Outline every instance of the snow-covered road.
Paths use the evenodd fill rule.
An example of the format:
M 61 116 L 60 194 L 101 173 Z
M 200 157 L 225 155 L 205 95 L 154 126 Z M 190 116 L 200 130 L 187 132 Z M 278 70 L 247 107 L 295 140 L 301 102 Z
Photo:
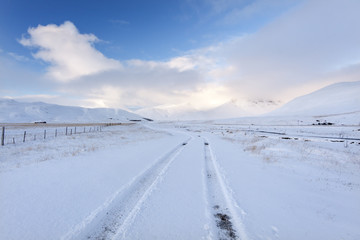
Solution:
M 269 137 L 219 126 L 195 124 L 179 124 L 161 124 L 108 127 L 102 133 L 67 136 L 49 141 L 4 146 L 0 152 L 0 239 L 296 239 L 360 239 L 360 158 L 360 147 L 357 142 L 346 146 L 341 142 L 321 142 Z

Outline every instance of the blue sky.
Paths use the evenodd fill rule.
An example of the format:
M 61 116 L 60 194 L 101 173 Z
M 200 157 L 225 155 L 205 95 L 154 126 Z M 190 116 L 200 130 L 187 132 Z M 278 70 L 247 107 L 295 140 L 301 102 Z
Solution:
M 59 104 L 98 107 L 142 108 L 163 105 L 194 103 L 198 109 L 219 105 L 233 99 L 263 99 L 287 101 L 297 96 L 334 82 L 359 80 L 360 42 L 360 33 L 356 30 L 360 23 L 357 11 L 360 7 L 360 2 L 355 0 L 342 1 L 338 0 L 235 0 L 127 1 L 35 1 L 0 0 L 0 97 L 12 98 L 29 101 L 39 100 Z
M 215 3 L 211 1 L 189 1 L 169 0 L 146 1 L 142 0 L 108 1 L 89 0 L 83 1 L 52 1 L 36 0 L 32 1 L 18 0 L 11 1 L 1 0 L 0 17 L 1 33 L 0 46 L 12 52 L 29 57 L 31 53 L 17 42 L 29 27 L 35 27 L 39 25 L 56 24 L 58 25 L 70 20 L 82 33 L 92 33 L 102 40 L 96 47 L 109 57 L 123 60 L 137 58 L 152 60 L 163 60 L 175 56 L 181 52 L 210 45 L 231 37 L 246 33 L 253 32 L 271 19 L 299 2 L 300 1 L 280 1 L 272 6 L 271 12 L 266 9 L 262 9 L 252 15 L 241 18 L 237 21 L 226 21 L 226 17 L 236 8 L 242 9 L 257 1 L 219 1 Z

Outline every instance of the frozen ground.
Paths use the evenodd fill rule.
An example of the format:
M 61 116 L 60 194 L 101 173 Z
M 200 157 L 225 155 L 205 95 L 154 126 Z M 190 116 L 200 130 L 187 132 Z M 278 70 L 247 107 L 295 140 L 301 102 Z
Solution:
M 8 144 L 0 148 L 0 239 L 287 239 L 360 239 L 360 126 L 275 126 L 208 123 L 156 123 L 145 125 L 117 126 L 104 128 L 102 132 L 95 132 L 52 138 L 45 141 L 31 141 L 24 143 Z

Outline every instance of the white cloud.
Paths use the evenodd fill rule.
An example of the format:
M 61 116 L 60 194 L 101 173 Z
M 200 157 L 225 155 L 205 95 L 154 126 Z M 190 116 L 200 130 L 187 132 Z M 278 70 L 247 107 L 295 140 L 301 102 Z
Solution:
M 125 68 L 121 71 L 110 71 L 89 76 L 85 76 L 77 81 L 61 86 L 62 92 L 81 95 L 87 99 L 95 99 L 96 106 L 116 106 L 120 107 L 129 106 L 151 106 L 166 103 L 170 103 L 184 101 L 185 97 L 184 93 L 195 91 L 202 86 L 204 82 L 203 77 L 200 73 L 194 70 L 190 70 L 182 71 L 177 68 L 170 68 L 166 62 L 152 62 L 137 60 L 133 60 L 124 63 Z
M 85 75 L 89 75 L 113 69 L 121 69 L 121 63 L 115 60 L 107 58 L 100 52 L 94 48 L 93 43 L 97 42 L 98 40 L 96 36 L 92 34 L 81 34 L 74 25 L 74 24 L 68 21 L 59 26 L 52 24 L 44 26 L 40 25 L 35 28 L 29 28 L 28 30 L 29 38 L 23 37 L 19 42 L 24 46 L 37 48 L 37 52 L 32 55 L 36 58 L 42 60 L 51 64 L 48 70 L 49 76 L 60 81 L 70 81 Z

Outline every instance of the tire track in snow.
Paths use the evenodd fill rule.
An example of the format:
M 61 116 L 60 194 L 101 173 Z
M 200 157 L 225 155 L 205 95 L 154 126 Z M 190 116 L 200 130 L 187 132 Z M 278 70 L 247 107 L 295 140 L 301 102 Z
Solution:
M 231 194 L 231 190 L 229 186 L 225 184 L 224 179 L 221 173 L 216 159 L 208 142 L 205 138 L 204 141 L 205 170 L 204 175 L 206 186 L 207 201 L 209 214 L 212 221 L 212 230 L 211 234 L 215 235 L 215 239 L 228 240 L 232 240 L 236 239 L 247 240 L 248 238 L 244 228 L 243 224 L 236 208 L 240 209 Z
M 94 239 L 98 240 L 103 239 L 126 239 L 126 233 L 140 211 L 144 203 L 151 194 L 158 184 L 163 178 L 171 164 L 184 148 L 191 138 L 180 144 L 157 160 L 153 165 L 143 172 L 138 175 L 124 187 L 121 188 L 115 193 L 101 206 L 95 210 L 82 222 L 77 225 L 68 233 L 60 239 Z

